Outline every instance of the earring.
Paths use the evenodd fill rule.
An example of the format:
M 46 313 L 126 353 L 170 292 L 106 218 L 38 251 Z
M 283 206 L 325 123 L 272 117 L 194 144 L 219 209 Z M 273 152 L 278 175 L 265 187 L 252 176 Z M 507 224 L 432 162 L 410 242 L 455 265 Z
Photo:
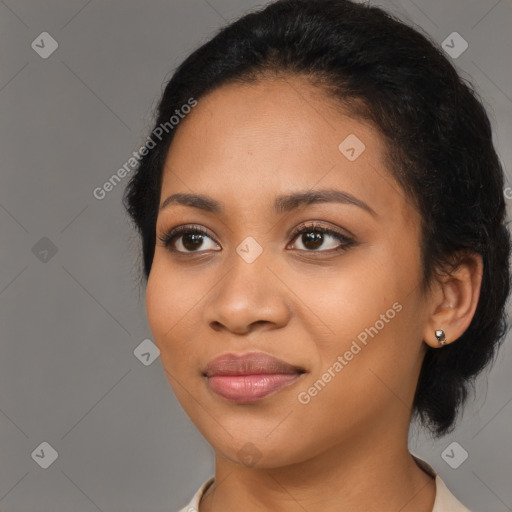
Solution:
M 435 332 L 435 336 L 437 339 L 440 345 L 442 346 L 446 345 L 447 341 L 446 339 L 445 332 L 442 330 L 436 330 Z

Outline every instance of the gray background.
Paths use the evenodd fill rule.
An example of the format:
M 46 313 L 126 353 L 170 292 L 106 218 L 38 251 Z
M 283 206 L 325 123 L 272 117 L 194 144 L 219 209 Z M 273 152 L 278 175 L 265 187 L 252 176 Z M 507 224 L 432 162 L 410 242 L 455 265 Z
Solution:
M 106 181 L 136 151 L 149 133 L 152 110 L 170 73 L 182 59 L 224 23 L 263 2 L 226 0 L 147 1 L 53 0 L 0 0 L 0 333 L 0 509 L 5 512 L 177 511 L 213 472 L 213 452 L 182 411 L 169 386 L 159 358 L 147 367 L 133 354 L 137 346 L 151 335 L 145 316 L 144 291 L 138 287 L 138 242 L 120 202 L 127 178 L 102 200 L 95 199 L 91 192 Z M 512 510 L 510 425 L 512 420 L 511 349 L 507 342 L 493 368 L 477 380 L 476 400 L 469 403 L 457 431 L 436 442 L 412 430 L 411 449 L 432 464 L 459 499 L 475 511 L 500 512 Z M 440 45 L 451 32 L 458 31 L 470 45 L 454 62 L 461 73 L 476 84 L 493 120 L 496 144 L 508 176 L 511 172 L 512 90 L 511 40 L 512 6 L 511 0 L 391 1 L 376 2 L 429 33 Z M 470 454 L 458 469 L 452 469 L 440 454 L 454 440 Z M 51 56 L 43 60 L 30 45 L 46 30 L 60 45 Z M 45 441 L 58 452 L 58 458 L 45 470 L 30 455 Z

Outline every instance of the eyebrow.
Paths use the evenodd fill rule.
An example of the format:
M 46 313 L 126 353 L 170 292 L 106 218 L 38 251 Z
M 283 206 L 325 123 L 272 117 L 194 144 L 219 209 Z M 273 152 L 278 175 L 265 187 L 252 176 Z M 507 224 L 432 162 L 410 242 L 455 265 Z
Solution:
M 377 216 L 376 212 L 365 202 L 346 192 L 334 189 L 324 189 L 320 190 L 297 192 L 276 197 L 274 201 L 274 211 L 278 214 L 282 214 L 306 205 L 333 202 L 358 206 L 375 217 Z M 194 194 L 176 193 L 166 198 L 161 205 L 159 209 L 161 211 L 172 204 L 179 204 L 218 214 L 220 214 L 224 211 L 221 203 L 210 197 L 200 194 Z

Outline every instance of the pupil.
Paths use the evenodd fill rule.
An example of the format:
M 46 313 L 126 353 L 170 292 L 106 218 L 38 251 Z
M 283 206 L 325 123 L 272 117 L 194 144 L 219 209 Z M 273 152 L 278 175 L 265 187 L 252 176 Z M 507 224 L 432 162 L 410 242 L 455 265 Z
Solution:
M 197 248 L 201 246 L 202 242 L 202 238 L 203 238 L 201 234 L 188 234 L 183 237 L 182 243 L 187 250 L 192 250 Z M 191 239 L 192 243 L 190 244 L 188 243 Z
M 321 233 L 315 232 L 311 231 L 313 232 L 304 233 L 303 236 L 303 243 L 306 247 L 311 249 L 315 249 L 321 246 L 323 242 L 323 234 Z M 308 245 L 308 244 L 312 244 L 313 245 Z

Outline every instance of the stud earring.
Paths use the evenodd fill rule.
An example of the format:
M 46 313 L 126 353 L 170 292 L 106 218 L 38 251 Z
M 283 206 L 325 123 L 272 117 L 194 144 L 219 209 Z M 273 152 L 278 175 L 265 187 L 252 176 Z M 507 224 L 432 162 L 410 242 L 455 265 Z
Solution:
M 446 339 L 445 332 L 442 330 L 436 330 L 435 332 L 435 336 L 437 339 L 440 345 L 442 346 L 446 345 L 447 341 Z

